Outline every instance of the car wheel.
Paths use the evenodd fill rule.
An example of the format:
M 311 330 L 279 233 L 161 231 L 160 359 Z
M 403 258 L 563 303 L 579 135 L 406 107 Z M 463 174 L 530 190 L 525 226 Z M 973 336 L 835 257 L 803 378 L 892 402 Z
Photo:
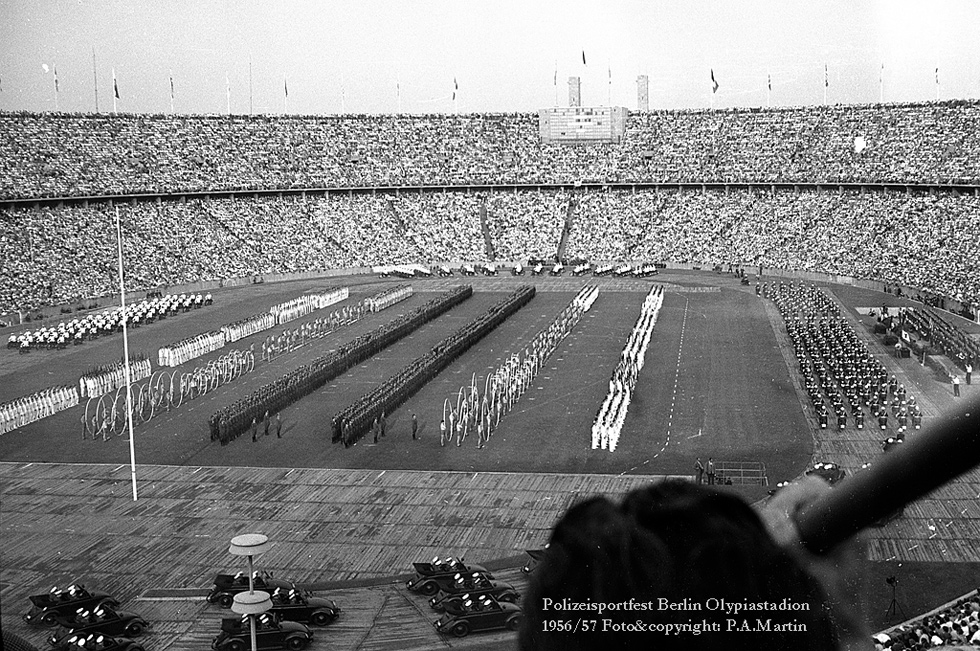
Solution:
M 510 603 L 516 603 L 518 599 L 518 595 L 511 593 L 506 593 L 497 597 L 498 601 Z
M 325 611 L 317 611 L 312 614 L 311 620 L 314 625 L 321 626 L 325 626 L 331 622 L 335 618 L 331 614 Z
M 516 631 L 520 628 L 521 620 L 521 614 L 516 614 L 508 620 L 507 624 L 507 628 L 512 631 Z
M 307 646 L 308 641 L 302 637 L 297 636 L 290 638 L 286 641 L 286 647 L 291 651 L 299 651 L 303 649 Z
M 126 637 L 134 637 L 138 636 L 143 632 L 144 628 L 143 624 L 138 621 L 134 621 L 129 624 L 125 629 Z
M 40 621 L 41 621 L 42 625 L 50 627 L 57 624 L 56 614 L 53 612 L 49 612 L 44 614 Z
M 132 646 L 125 650 L 128 651 L 145 651 L 144 648 L 140 645 L 135 645 L 135 644 Z
M 222 594 L 218 597 L 217 601 L 220 606 L 224 608 L 229 608 L 233 605 L 234 600 L 233 596 L 228 594 Z
M 467 622 L 462 621 L 455 624 L 452 629 L 452 633 L 457 637 L 464 637 L 470 632 L 470 628 Z
M 228 651 L 244 651 L 245 645 L 243 641 L 235 639 L 230 642 L 227 647 Z
M 436 583 L 432 582 L 425 582 L 420 586 L 419 590 L 423 595 L 430 596 L 435 595 L 438 591 L 438 587 Z

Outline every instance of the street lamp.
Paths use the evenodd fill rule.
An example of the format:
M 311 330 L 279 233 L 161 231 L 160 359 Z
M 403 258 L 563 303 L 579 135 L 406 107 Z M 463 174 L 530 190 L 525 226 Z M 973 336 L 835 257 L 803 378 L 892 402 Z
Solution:
M 271 546 L 266 535 L 260 534 L 243 534 L 233 538 L 228 552 L 237 556 L 248 556 L 248 569 L 249 591 L 236 594 L 231 608 L 233 612 L 249 616 L 250 625 L 251 647 L 252 651 L 257 651 L 257 646 L 255 616 L 268 611 L 272 606 L 271 598 L 267 592 L 254 590 L 253 556 L 267 551 Z

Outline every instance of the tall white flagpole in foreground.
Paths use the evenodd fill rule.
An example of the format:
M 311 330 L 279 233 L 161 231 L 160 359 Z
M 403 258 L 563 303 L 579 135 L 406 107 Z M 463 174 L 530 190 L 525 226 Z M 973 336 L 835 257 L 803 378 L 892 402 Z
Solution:
M 133 495 L 133 500 L 138 501 L 136 478 L 135 447 L 132 413 L 131 372 L 129 357 L 125 291 L 124 285 L 121 228 L 118 205 L 115 210 L 118 256 L 118 266 L 122 315 L 122 319 L 124 354 L 124 363 L 126 387 L 126 401 L 131 463 L 131 471 Z

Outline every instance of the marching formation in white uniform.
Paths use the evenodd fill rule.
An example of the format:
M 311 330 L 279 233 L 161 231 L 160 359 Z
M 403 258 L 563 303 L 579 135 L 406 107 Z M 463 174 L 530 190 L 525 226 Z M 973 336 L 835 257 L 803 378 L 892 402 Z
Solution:
M 274 306 L 269 310 L 276 320 L 276 324 L 282 324 L 309 314 L 316 310 L 323 308 L 349 298 L 349 289 L 345 287 L 341 288 L 331 287 L 324 292 L 316 294 L 307 294 Z
M 96 397 L 116 390 L 126 384 L 125 369 L 125 362 L 121 361 L 111 365 L 102 367 L 95 372 L 83 375 L 79 380 L 79 393 L 81 397 L 88 398 Z M 151 361 L 147 358 L 130 358 L 131 383 L 147 378 L 151 375 Z
M 413 295 L 413 290 L 411 285 L 399 285 L 374 296 L 368 298 L 364 300 L 364 304 L 370 312 L 377 312 L 387 308 L 394 304 L 407 299 Z
M 272 328 L 276 323 L 274 314 L 269 313 L 263 313 L 220 327 L 226 343 L 231 343 L 265 330 Z
M 663 286 L 656 286 L 644 299 L 640 315 L 630 334 L 619 361 L 610 381 L 609 391 L 599 411 L 592 428 L 592 449 L 600 448 L 615 451 L 626 416 L 639 371 L 643 368 L 646 351 L 663 302 Z
M 76 388 L 65 385 L 45 389 L 0 405 L 0 435 L 18 428 L 79 404 L 79 395 Z
M 220 331 L 211 331 L 188 338 L 162 348 L 158 352 L 158 362 L 159 366 L 174 367 L 190 360 L 217 350 L 230 343 L 306 315 L 323 308 L 349 298 L 349 288 L 330 287 L 324 293 L 306 294 L 271 307 L 268 314 L 262 313 L 221 327 Z
M 8 348 L 18 348 L 23 352 L 39 349 L 63 348 L 70 344 L 79 344 L 88 339 L 93 339 L 116 332 L 121 328 L 123 321 L 123 312 L 121 307 L 116 307 L 69 320 L 47 327 L 12 335 L 8 339 Z M 180 310 L 188 311 L 192 307 L 199 307 L 212 304 L 211 295 L 180 294 L 143 300 L 127 306 L 125 311 L 127 327 L 136 327 L 176 313 Z
M 448 397 L 444 404 L 444 419 L 441 428 L 441 444 L 444 445 L 455 437 L 457 447 L 461 444 L 468 434 L 475 431 L 478 437 L 477 448 L 483 448 L 503 416 L 508 412 L 530 386 L 537 373 L 559 344 L 571 331 L 596 300 L 599 292 L 597 285 L 590 285 L 583 288 L 546 329 L 541 331 L 520 351 L 512 355 L 485 378 L 482 397 L 475 374 L 469 386 L 460 387 L 454 407 Z
M 158 362 L 159 366 L 174 367 L 190 360 L 222 348 L 225 344 L 225 337 L 222 331 L 209 331 L 180 341 L 161 348 L 158 352 Z

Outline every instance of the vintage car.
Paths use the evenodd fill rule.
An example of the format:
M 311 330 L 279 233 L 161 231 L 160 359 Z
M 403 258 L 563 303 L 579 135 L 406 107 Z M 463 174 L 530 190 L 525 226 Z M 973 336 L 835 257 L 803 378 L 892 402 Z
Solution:
M 575 266 L 572 272 L 573 276 L 580 276 L 585 274 L 591 271 L 591 266 L 589 263 L 586 263 Z
M 139 643 L 124 637 L 116 637 L 95 633 L 74 635 L 66 639 L 63 645 L 58 648 L 63 651 L 144 651 L 143 646 Z
M 249 582 L 247 574 L 240 572 L 234 575 L 218 574 L 215 579 L 214 584 L 207 597 L 208 603 L 216 603 L 225 608 L 230 608 L 234 600 L 234 595 L 249 590 Z M 293 582 L 273 578 L 271 574 L 266 572 L 253 572 L 254 589 L 271 592 L 278 588 L 287 591 L 296 587 Z
M 564 265 L 560 263 L 556 263 L 552 268 L 548 275 L 555 276 L 560 276 L 564 269 Z
M 73 584 L 63 589 L 54 586 L 48 593 L 29 597 L 32 604 L 31 610 L 23 616 L 24 621 L 33 625 L 54 626 L 59 616 L 69 615 L 76 612 L 79 608 L 86 609 L 93 609 L 99 606 L 106 606 L 115 607 L 119 605 L 118 601 L 107 593 L 87 590 L 83 585 Z
M 117 611 L 107 606 L 100 606 L 93 610 L 81 609 L 70 616 L 59 616 L 58 621 L 61 626 L 57 632 L 48 637 L 48 642 L 53 646 L 63 646 L 68 639 L 74 636 L 96 633 L 113 636 L 136 637 L 140 635 L 151 626 L 149 622 L 137 614 L 122 611 Z
M 482 265 L 481 270 L 484 275 L 489 276 L 497 276 L 498 272 L 496 265 L 492 263 L 489 263 Z
M 449 611 L 454 604 L 457 605 L 477 597 L 482 601 L 486 597 L 491 597 L 497 601 L 515 603 L 520 600 L 520 595 L 514 587 L 508 583 L 496 581 L 488 581 L 481 586 L 479 592 L 471 592 L 457 593 L 442 591 L 429 599 L 429 606 L 437 611 Z
M 449 266 L 445 265 L 439 265 L 438 272 L 439 276 L 445 277 L 454 275 L 452 270 Z
M 276 588 L 270 596 L 273 605 L 270 611 L 278 616 L 282 620 L 311 624 L 318 626 L 325 626 L 337 619 L 341 610 L 333 600 L 315 597 L 310 593 L 303 594 L 293 589 L 286 591 Z
M 435 557 L 431 563 L 412 563 L 417 575 L 405 583 L 409 590 L 427 595 L 434 595 L 446 584 L 451 584 L 456 577 L 470 575 L 475 573 L 489 578 L 493 578 L 492 574 L 483 567 L 478 565 L 467 565 L 460 559 L 448 557 L 442 561 Z
M 468 276 L 475 276 L 476 272 L 474 266 L 469 264 L 461 266 L 460 270 L 461 274 Z
M 524 275 L 524 266 L 517 262 L 513 268 L 512 266 L 511 273 L 513 276 Z
M 485 598 L 479 601 L 475 600 L 468 600 L 452 611 L 448 610 L 437 620 L 433 624 L 438 632 L 463 637 L 471 632 L 504 628 L 516 631 L 520 627 L 521 615 L 521 609 L 515 604 L 497 601 L 491 598 Z
M 593 273 L 594 276 L 604 276 L 609 275 L 613 272 L 614 266 L 606 263 L 605 265 L 601 265 L 594 268 Z
M 491 573 L 483 566 L 475 564 L 466 564 L 462 558 L 452 557 L 448 557 L 440 560 L 437 556 L 430 562 L 416 562 L 412 564 L 417 577 L 463 574 L 478 572 L 493 578 Z
M 476 593 L 493 592 L 499 585 L 502 590 L 507 588 L 514 589 L 510 585 L 492 580 L 489 576 L 478 573 L 467 575 L 456 575 L 451 578 L 442 578 L 437 580 L 439 591 L 433 596 L 440 599 L 448 595 L 459 595 L 467 592 Z M 431 605 L 433 600 L 429 600 Z
M 521 569 L 522 573 L 528 574 L 534 571 L 534 570 L 543 557 L 545 550 L 544 548 L 540 549 L 535 549 L 525 550 L 530 559 Z
M 533 266 L 531 272 L 532 276 L 537 276 L 542 275 L 544 270 L 544 266 L 540 263 Z
M 280 621 L 275 617 L 268 614 L 263 614 L 256 617 L 256 637 L 257 649 L 278 649 L 283 648 L 293 651 L 298 651 L 308 646 L 313 638 L 313 632 L 303 624 L 291 621 Z M 239 618 L 223 618 L 220 633 L 213 639 L 211 647 L 217 651 L 244 651 L 251 649 L 250 634 L 250 626 L 247 617 Z
M 846 471 L 836 464 L 831 462 L 817 462 L 809 470 L 804 473 L 808 476 L 814 475 L 823 479 L 833 486 L 846 476 Z

